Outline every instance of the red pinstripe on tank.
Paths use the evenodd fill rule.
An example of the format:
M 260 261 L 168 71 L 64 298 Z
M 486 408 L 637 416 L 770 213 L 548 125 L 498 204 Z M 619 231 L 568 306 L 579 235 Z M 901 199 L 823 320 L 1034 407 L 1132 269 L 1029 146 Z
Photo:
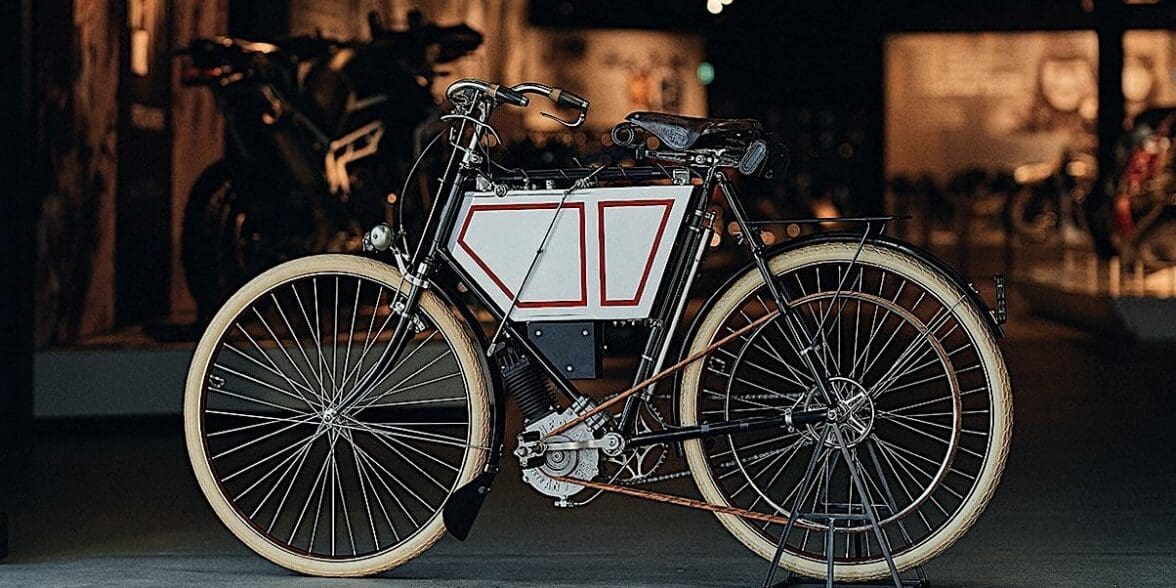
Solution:
M 515 294 L 464 239 L 475 212 L 510 210 L 554 210 L 560 207 L 558 203 L 520 203 L 518 204 L 474 204 L 470 206 L 458 235 L 456 242 L 507 297 L 513 299 Z M 582 307 L 587 306 L 586 230 L 585 223 L 585 206 L 581 201 L 563 204 L 563 210 L 574 210 L 578 211 L 580 244 L 579 250 L 580 272 L 580 298 L 575 300 L 518 300 L 516 304 L 519 308 L 549 308 Z

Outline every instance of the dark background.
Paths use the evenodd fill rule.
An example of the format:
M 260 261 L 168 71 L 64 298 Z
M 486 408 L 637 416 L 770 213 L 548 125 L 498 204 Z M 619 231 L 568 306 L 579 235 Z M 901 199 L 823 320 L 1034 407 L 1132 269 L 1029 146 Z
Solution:
M 865 134 L 854 160 L 834 169 L 854 183 L 861 211 L 879 211 L 884 190 L 883 131 L 883 40 L 889 32 L 1095 29 L 1099 35 L 1099 132 L 1101 169 L 1110 169 L 1112 139 L 1123 130 L 1121 31 L 1130 28 L 1176 28 L 1176 3 L 1132 5 L 1103 0 L 846 2 L 738 0 L 718 17 L 706 13 L 702 0 L 533 0 L 529 19 L 540 26 L 670 29 L 704 33 L 717 78 L 707 89 L 711 115 L 763 117 L 786 138 L 798 130 L 789 113 L 828 110 Z M 1002 526 L 979 530 L 992 546 L 965 552 L 995 562 L 1078 537 L 1072 553 L 1062 549 L 1048 565 L 1088 571 L 1098 567 L 1103 552 L 1122 551 L 1123 585 L 1134 585 L 1130 566 L 1139 562 L 1158 578 L 1172 562 L 1171 512 L 1129 510 L 1144 501 L 1163 507 L 1172 477 L 1170 428 L 1172 348 L 1132 345 L 1025 322 L 1012 330 L 1010 356 L 1018 392 L 1018 429 L 1009 485 L 998 494 L 996 521 Z M 72 3 L 62 0 L 36 1 L 40 22 L 32 23 L 33 0 L 0 2 L 0 70 L 8 108 L 0 130 L 8 143 L 3 150 L 0 257 L 0 498 L 13 487 L 52 494 L 64 513 L 96 488 L 114 506 L 93 516 L 97 521 L 140 506 L 131 496 L 154 491 L 145 474 L 162 462 L 160 479 L 184 479 L 178 499 L 186 514 L 167 521 L 178 526 L 193 523 L 202 534 L 220 531 L 190 484 L 175 420 L 153 429 L 136 421 L 111 423 L 32 423 L 36 241 L 35 218 L 52 181 L 45 163 L 47 148 L 35 117 L 34 82 L 61 73 L 35 70 L 30 63 L 68 63 L 73 57 Z M 231 0 L 227 33 L 248 36 L 280 36 L 288 31 L 290 2 Z M 142 320 L 144 308 L 158 314 L 166 304 L 151 297 L 166 289 L 167 274 L 127 265 L 121 281 L 145 288 L 139 300 L 128 298 L 121 312 L 126 320 Z M 120 235 L 128 251 L 137 250 L 137 239 L 168 241 L 166 210 L 137 208 L 139 234 Z M 127 452 L 116 460 L 118 476 L 141 479 L 131 493 L 103 485 L 104 450 Z M 37 475 L 19 479 L 8 473 L 12 455 L 55 458 L 30 469 Z M 126 433 L 137 428 L 147 430 L 151 450 L 143 463 L 125 457 L 138 449 L 139 439 Z M 1077 585 L 1073 576 L 1059 584 L 1040 569 L 1030 585 Z M 499 553 L 498 577 L 509 581 L 513 560 Z M 246 574 L 275 570 L 245 554 Z M 441 558 L 421 575 L 444 574 L 452 560 Z M 140 250 L 147 268 L 159 268 L 158 250 Z M 83 459 L 73 455 L 93 439 L 102 442 Z M 57 493 L 58 465 L 72 473 L 59 479 L 70 488 Z M 949 573 L 967 579 L 967 567 L 949 563 Z M 995 529 L 1023 530 L 1029 534 L 1014 540 Z M 43 507 L 33 495 L 22 500 L 30 512 Z M 48 453 L 32 450 L 38 439 L 52 444 Z M 212 545 L 235 546 L 220 533 Z M 596 538 L 603 541 L 618 530 L 605 528 Z M 1136 543 L 1149 545 L 1142 555 L 1131 550 Z M 668 582 L 676 581 L 673 567 L 663 571 Z M 710 525 L 710 518 L 700 516 L 690 524 Z M 129 146 L 151 152 L 149 141 Z M 121 538 L 134 537 L 136 530 L 121 529 Z M 1032 563 L 1007 573 L 1029 573 Z M 716 537 L 722 532 L 713 525 L 704 531 Z M 90 437 L 76 437 L 74 429 L 89 431 Z M 481 550 L 504 549 L 482 542 Z M 793 147 L 798 161 L 809 157 Z M 1091 510 L 1100 513 L 1086 526 Z
M 801 177 L 841 185 L 852 201 L 842 212 L 879 213 L 885 191 L 884 163 L 883 42 L 887 34 L 908 31 L 1017 31 L 1094 29 L 1099 35 L 1099 168 L 1112 169 L 1114 139 L 1123 131 L 1122 32 L 1128 28 L 1176 28 L 1176 5 L 1169 1 L 1130 5 L 1113 0 L 973 1 L 943 2 L 771 2 L 764 0 L 738 0 L 718 15 L 707 14 L 704 1 L 664 0 L 638 1 L 534 0 L 527 15 L 532 24 L 548 28 L 629 28 L 685 31 L 704 35 L 706 59 L 714 65 L 716 80 L 706 89 L 712 116 L 749 116 L 761 119 L 792 149 L 793 167 L 776 194 L 793 199 L 808 197 L 795 180 Z M 69 260 L 70 255 L 83 260 L 103 222 L 92 208 L 104 181 L 100 147 L 70 144 L 86 132 L 69 119 L 71 102 L 58 111 L 60 101 L 47 88 L 67 86 L 79 75 L 80 29 L 69 24 L 78 17 L 75 4 L 66 0 L 5 3 L 6 83 L 15 116 L 5 117 L 12 140 L 3 161 L 9 169 L 23 171 L 23 180 L 8 181 L 5 244 L 6 282 L 15 285 L 4 294 L 17 297 L 2 309 L 13 336 L 4 344 L 15 346 L 11 366 L 24 374 L 28 352 L 32 260 L 38 238 L 52 255 L 40 263 L 59 263 L 66 269 L 57 298 L 40 302 L 55 309 L 64 328 L 42 327 L 41 342 L 69 343 L 77 337 L 75 324 L 86 308 L 85 287 L 93 268 Z M 121 326 L 166 318 L 169 311 L 168 292 L 176 288 L 168 264 L 168 250 L 174 246 L 166 184 L 171 163 L 165 156 L 176 122 L 155 134 L 126 124 L 130 101 L 158 106 L 168 113 L 171 60 L 160 58 L 149 80 L 128 77 L 125 60 L 118 67 L 120 85 L 117 150 L 116 243 L 115 294 L 110 321 Z M 75 152 L 92 179 L 66 191 L 72 224 L 37 238 L 33 223 L 48 190 L 56 189 L 51 160 Z M 227 1 L 227 33 L 257 38 L 278 37 L 290 32 L 291 0 Z M 824 132 L 815 121 L 827 113 L 834 133 L 857 136 L 853 157 L 843 158 L 798 144 L 797 138 Z M 13 375 L 5 395 L 18 409 L 6 411 L 8 420 L 28 417 L 28 376 Z M 110 18 L 125 18 L 124 7 Z
M 30 85 L 28 61 L 29 28 L 27 18 L 29 0 L 4 2 L 0 14 L 0 48 L 0 58 L 7 66 L 2 69 L 8 116 L 4 115 L 0 133 L 10 141 L 1 160 L 0 182 L 5 188 L 0 201 L 0 216 L 3 220 L 3 235 L 0 239 L 0 313 L 0 333 L 5 334 L 0 340 L 0 382 L 0 458 L 27 439 L 28 421 L 32 408 L 33 307 L 34 303 L 33 274 L 35 261 L 34 226 L 36 197 L 31 188 L 32 177 L 21 171 L 28 169 L 30 146 Z

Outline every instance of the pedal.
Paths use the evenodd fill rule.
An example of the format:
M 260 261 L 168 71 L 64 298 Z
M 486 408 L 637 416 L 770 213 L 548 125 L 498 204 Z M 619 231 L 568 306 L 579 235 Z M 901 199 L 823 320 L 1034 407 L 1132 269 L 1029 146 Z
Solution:
M 994 318 L 998 324 L 1002 325 L 1006 323 L 1007 319 L 1007 302 L 1006 279 L 1004 275 L 1000 274 L 994 276 L 995 296 L 996 307 L 993 313 Z
M 518 446 L 515 451 L 515 455 L 519 460 L 521 468 L 525 470 L 537 467 L 544 464 L 544 452 L 541 441 L 541 435 L 539 431 L 526 431 L 519 434 L 518 439 Z

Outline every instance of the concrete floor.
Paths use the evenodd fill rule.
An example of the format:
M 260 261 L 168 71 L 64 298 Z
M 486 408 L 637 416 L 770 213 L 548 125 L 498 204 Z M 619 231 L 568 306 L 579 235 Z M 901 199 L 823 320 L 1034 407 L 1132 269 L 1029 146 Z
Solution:
M 516 467 L 506 467 L 470 539 L 463 544 L 448 538 L 414 562 L 374 579 L 338 581 L 298 577 L 266 562 L 242 546 L 222 528 L 200 496 L 188 467 L 178 422 L 108 421 L 74 431 L 51 426 L 7 474 L 12 553 L 0 566 L 0 586 L 309 585 L 407 587 L 458 586 L 547 587 L 564 586 L 757 586 L 767 565 L 730 538 L 709 513 L 607 496 L 587 508 L 562 512 L 518 482 Z M 1047 587 L 1176 586 L 1176 461 L 1172 458 L 1176 443 L 1176 345 L 1144 345 L 1098 340 L 1039 321 L 1023 320 L 1012 325 L 1005 348 L 1013 375 L 1016 415 L 1013 449 L 1004 481 L 984 516 L 957 546 L 926 567 L 934 587 Z

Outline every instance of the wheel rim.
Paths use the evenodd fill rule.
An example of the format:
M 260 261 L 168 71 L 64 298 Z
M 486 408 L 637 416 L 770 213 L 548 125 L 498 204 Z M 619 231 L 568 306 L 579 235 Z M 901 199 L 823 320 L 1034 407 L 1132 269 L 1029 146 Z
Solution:
M 332 273 L 307 275 L 283 282 L 251 301 L 234 317 L 216 344 L 201 382 L 200 431 L 208 468 L 222 496 L 240 518 L 269 543 L 296 555 L 327 560 L 358 560 L 386 552 L 408 542 L 437 517 L 458 482 L 472 442 L 472 406 L 454 346 L 428 316 L 419 312 L 411 323 L 414 333 L 393 363 L 388 345 L 399 318 L 392 310 L 397 286 L 362 276 Z
M 987 382 L 978 349 L 953 310 L 960 300 L 942 301 L 902 274 L 860 262 L 851 272 L 846 262 L 805 265 L 778 278 L 793 291 L 795 316 L 802 317 L 809 330 L 825 332 L 824 344 L 816 347 L 817 366 L 830 381 L 833 394 L 843 400 L 858 395 L 870 398 L 838 426 L 850 442 L 850 455 L 864 472 L 863 481 L 895 555 L 914 548 L 945 527 L 967 501 L 984 466 L 992 424 Z M 818 444 L 819 427 L 797 431 L 725 438 L 704 453 L 717 487 L 731 505 L 787 517 L 798 494 L 801 474 L 814 452 L 818 452 L 818 481 L 801 502 L 800 512 L 826 511 L 849 512 L 848 504 L 860 501 L 840 452 Z M 794 344 L 785 338 L 786 323 L 777 318 L 720 350 L 707 363 L 700 378 L 699 418 L 715 420 L 755 416 L 824 406 Z M 836 521 L 835 559 L 846 563 L 878 560 L 879 546 L 864 521 Z M 801 519 L 786 545 L 789 552 L 814 560 L 824 560 L 824 525 Z M 762 287 L 742 300 L 719 328 L 717 338 L 765 315 L 772 303 Z M 761 537 L 775 545 L 783 526 L 750 524 Z

